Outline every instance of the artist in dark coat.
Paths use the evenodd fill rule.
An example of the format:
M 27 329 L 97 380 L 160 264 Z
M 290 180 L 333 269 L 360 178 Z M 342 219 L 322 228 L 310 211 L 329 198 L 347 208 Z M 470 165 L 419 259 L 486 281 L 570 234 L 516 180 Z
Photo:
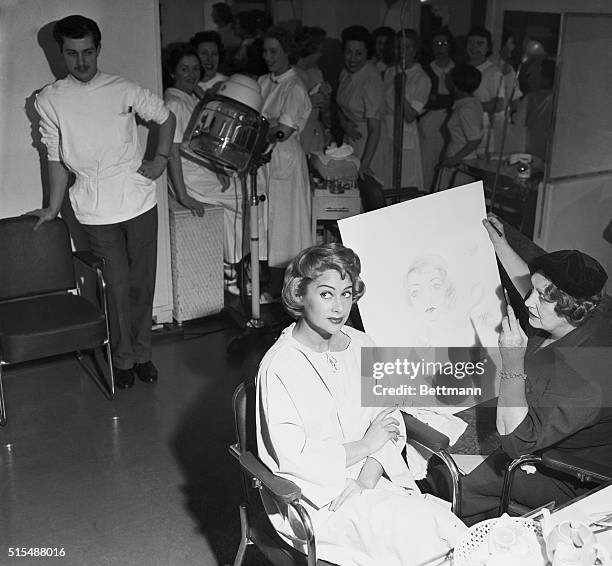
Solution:
M 503 225 L 492 215 L 484 223 L 500 260 L 520 294 L 527 297 L 525 304 L 529 317 L 529 339 L 522 329 L 511 306 L 503 322 L 499 341 L 502 360 L 502 370 L 496 420 L 501 446 L 463 480 L 462 511 L 464 519 L 469 525 L 495 514 L 499 505 L 504 470 L 511 459 L 551 447 L 603 464 L 612 465 L 612 405 L 610 401 L 609 368 L 612 363 L 612 318 L 609 298 L 602 295 L 607 276 L 605 270 L 594 258 L 575 250 L 564 250 L 542 255 L 527 265 L 510 247 L 503 233 Z M 577 480 L 550 470 L 541 469 L 536 472 L 519 470 L 514 477 L 512 499 L 528 507 L 536 507 L 554 500 L 558 505 L 575 497 L 588 488 Z

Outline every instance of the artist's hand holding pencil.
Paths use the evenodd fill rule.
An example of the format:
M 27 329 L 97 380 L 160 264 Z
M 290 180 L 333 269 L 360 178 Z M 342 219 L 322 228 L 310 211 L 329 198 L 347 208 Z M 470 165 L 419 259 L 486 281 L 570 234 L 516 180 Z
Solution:
M 486 219 L 483 219 L 482 223 L 487 231 L 491 241 L 494 247 L 497 247 L 497 245 L 507 243 L 505 235 L 503 223 L 493 214 L 489 213 Z

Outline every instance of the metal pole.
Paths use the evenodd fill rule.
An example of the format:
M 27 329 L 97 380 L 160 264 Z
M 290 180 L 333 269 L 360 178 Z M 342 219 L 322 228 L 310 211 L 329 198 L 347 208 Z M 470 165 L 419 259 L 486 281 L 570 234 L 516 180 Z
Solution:
M 403 138 L 404 123 L 405 101 L 406 68 L 405 49 L 406 36 L 404 27 L 401 31 L 400 48 L 400 63 L 394 78 L 394 105 L 395 109 L 393 127 L 393 175 L 392 180 L 393 190 L 397 191 L 401 189 L 402 169 Z
M 264 322 L 260 317 L 260 276 L 259 253 L 259 221 L 258 208 L 260 200 L 257 191 L 257 166 L 252 166 L 249 171 L 251 185 L 249 215 L 250 225 L 250 243 L 251 265 L 251 318 L 248 324 L 254 328 L 260 328 L 264 326 Z
M 504 153 L 507 128 L 510 116 L 510 106 L 516 90 L 519 76 L 523 66 L 524 61 L 522 59 L 514 78 L 513 85 L 509 98 L 506 102 L 503 115 L 504 119 L 501 138 L 500 147 L 494 180 L 489 208 L 492 213 L 494 205 Z M 491 120 L 490 129 L 492 132 L 494 125 L 493 120 Z

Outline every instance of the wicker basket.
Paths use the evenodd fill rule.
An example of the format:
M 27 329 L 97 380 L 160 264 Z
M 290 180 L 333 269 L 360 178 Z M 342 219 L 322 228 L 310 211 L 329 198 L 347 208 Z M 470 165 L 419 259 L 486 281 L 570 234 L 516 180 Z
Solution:
M 204 216 L 198 217 L 170 197 L 169 202 L 170 240 L 173 292 L 173 318 L 178 322 L 202 317 L 220 312 L 224 305 L 223 276 L 223 208 L 219 206 L 207 205 Z

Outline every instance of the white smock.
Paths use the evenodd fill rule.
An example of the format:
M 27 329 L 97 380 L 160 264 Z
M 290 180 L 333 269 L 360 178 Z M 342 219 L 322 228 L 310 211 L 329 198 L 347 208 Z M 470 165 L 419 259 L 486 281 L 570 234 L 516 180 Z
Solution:
M 273 150 L 270 163 L 260 169 L 259 179 L 262 190 L 267 188 L 267 238 L 268 259 L 270 267 L 284 267 L 302 250 L 312 245 L 311 222 L 312 199 L 306 160 L 300 141 L 300 134 L 308 119 L 311 109 L 311 104 L 304 83 L 291 68 L 278 77 L 268 73 L 258 79 L 264 101 L 262 115 L 270 121 L 272 126 L 282 124 L 295 130 L 289 138 L 276 144 Z
M 89 82 L 83 83 L 70 75 L 44 88 L 36 97 L 35 107 L 41 118 L 40 127 L 42 142 L 46 145 L 49 161 L 60 161 L 77 177 L 69 192 L 70 199 L 76 218 L 84 225 L 98 225 L 113 224 L 132 219 L 152 209 L 157 203 L 155 182 L 136 172 L 142 163 L 144 150 L 139 140 L 136 116 L 162 125 L 170 114 L 159 96 L 129 80 L 99 71 Z
M 402 164 L 401 187 L 417 187 L 420 191 L 424 187 L 421 151 L 417 120 L 408 123 L 404 121 L 402 140 Z M 384 80 L 384 101 L 382 139 L 388 161 L 385 171 L 384 186 L 391 186 L 393 159 L 393 126 L 395 114 L 395 78 L 397 74 L 397 67 L 391 67 L 385 71 Z M 422 113 L 428 100 L 431 88 L 431 80 L 419 63 L 414 63 L 412 67 L 406 70 L 406 76 L 404 93 L 406 104 L 419 114 Z
M 379 71 L 372 62 L 368 61 L 362 68 L 353 73 L 343 69 L 340 76 L 336 99 L 339 110 L 347 120 L 355 124 L 359 137 L 352 137 L 345 132 L 344 141 L 352 146 L 357 157 L 362 160 L 368 136 L 368 130 L 367 125 L 368 119 L 382 121 L 383 95 L 383 86 Z M 385 170 L 387 165 L 385 149 L 379 140 L 370 164 L 370 169 L 379 179 L 383 180 L 385 176 Z M 381 124 L 380 141 L 383 137 Z
M 432 496 L 420 493 L 402 456 L 406 432 L 399 412 L 392 414 L 400 423 L 400 432 L 404 440 L 396 443 L 389 441 L 377 452 L 371 455 L 381 464 L 388 478 L 381 477 L 376 487 L 349 498 L 337 511 L 329 512 L 329 504 L 342 493 L 347 478 L 357 478 L 365 459 L 347 468 L 344 444 L 360 440 L 381 408 L 366 408 L 361 406 L 361 347 L 374 345 L 370 337 L 348 326 L 342 329 L 351 341 L 345 350 L 319 353 L 295 340 L 292 334 L 295 325 L 290 325 L 261 361 L 257 381 L 257 403 L 256 410 L 258 453 L 265 465 L 277 475 L 295 482 L 302 490 L 303 503 L 312 520 L 319 558 L 344 566 L 404 566 L 420 564 L 448 551 L 467 528 L 450 510 L 450 504 Z M 294 513 L 264 498 L 270 519 L 283 538 L 299 550 L 305 550 L 300 540 L 303 535 Z

